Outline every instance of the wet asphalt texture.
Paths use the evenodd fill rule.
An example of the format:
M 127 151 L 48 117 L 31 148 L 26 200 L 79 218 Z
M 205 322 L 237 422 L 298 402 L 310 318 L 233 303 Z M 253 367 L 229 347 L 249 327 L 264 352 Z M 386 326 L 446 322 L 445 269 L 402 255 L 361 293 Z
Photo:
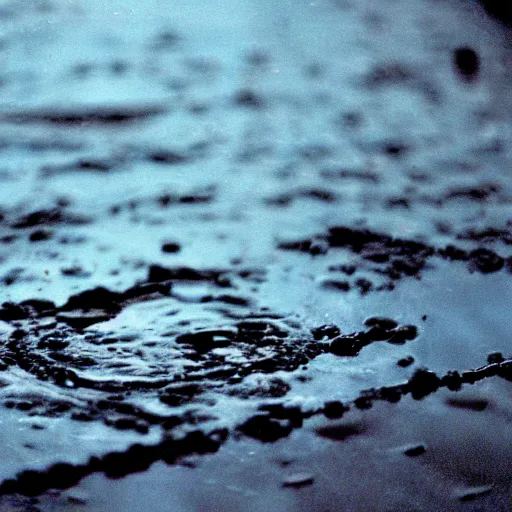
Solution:
M 233 0 L 124 2 L 45 0 L 30 2 L 0 1 L 0 493 L 1 511 L 277 511 L 507 511 L 512 509 L 512 363 L 510 306 L 512 300 L 512 41 L 507 12 L 495 1 L 330 0 L 287 2 Z

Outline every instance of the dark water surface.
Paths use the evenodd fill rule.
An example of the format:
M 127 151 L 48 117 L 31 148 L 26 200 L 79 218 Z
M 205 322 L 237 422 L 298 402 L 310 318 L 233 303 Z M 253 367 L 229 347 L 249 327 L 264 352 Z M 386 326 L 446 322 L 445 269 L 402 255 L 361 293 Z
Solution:
M 26 3 L 6 0 L 0 3 L 0 238 L 0 509 L 8 511 L 367 511 L 510 510 L 512 443 L 511 278 L 512 268 L 512 61 L 510 31 L 473 2 L 331 0 L 283 2 L 233 0 L 144 2 L 57 0 Z

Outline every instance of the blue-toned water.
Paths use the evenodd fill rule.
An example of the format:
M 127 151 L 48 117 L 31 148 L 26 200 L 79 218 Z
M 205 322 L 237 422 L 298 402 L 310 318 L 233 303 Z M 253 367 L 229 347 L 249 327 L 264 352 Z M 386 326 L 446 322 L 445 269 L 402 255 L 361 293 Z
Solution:
M 0 305 L 0 508 L 7 510 L 133 511 L 252 510 L 508 510 L 511 382 L 494 375 L 456 393 L 443 388 L 419 401 L 401 389 L 398 403 L 379 401 L 367 410 L 363 390 L 404 384 L 423 366 L 443 377 L 450 370 L 466 372 L 510 353 L 510 285 L 512 266 L 510 32 L 474 2 L 331 0 L 308 2 L 149 1 L 145 2 L 51 0 L 28 3 L 0 1 Z M 352 408 L 334 418 L 327 404 L 337 400 Z M 367 318 L 386 317 L 389 327 L 373 329 Z M 475 56 L 476 63 L 456 61 L 457 48 Z M 425 450 L 413 458 L 403 452 L 419 443 Z M 331 325 L 327 338 L 315 334 L 321 325 Z

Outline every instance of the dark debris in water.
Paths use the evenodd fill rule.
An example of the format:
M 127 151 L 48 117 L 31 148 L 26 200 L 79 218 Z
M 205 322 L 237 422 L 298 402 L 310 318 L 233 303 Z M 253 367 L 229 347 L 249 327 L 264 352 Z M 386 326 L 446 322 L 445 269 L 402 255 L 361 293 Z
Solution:
M 228 429 L 216 429 L 211 431 L 192 430 L 185 437 L 174 438 L 171 430 L 160 443 L 153 445 L 134 444 L 124 452 L 113 452 L 100 457 L 92 457 L 85 465 L 75 465 L 67 463 L 56 464 L 43 471 L 29 470 L 22 472 L 13 479 L 4 480 L 0 485 L 0 494 L 38 495 L 51 488 L 65 489 L 74 485 L 87 475 L 103 471 L 107 476 L 116 478 L 147 469 L 155 462 L 161 460 L 171 465 L 186 455 L 215 453 L 230 435 Z M 292 407 L 277 403 L 260 406 L 261 413 L 252 416 L 238 426 L 238 433 L 269 443 L 288 437 L 295 428 L 301 428 L 305 419 L 321 413 L 330 419 L 339 419 L 353 407 L 364 410 L 372 407 L 374 402 L 380 400 L 396 402 L 409 393 L 418 400 L 442 387 L 449 387 L 454 371 L 440 377 L 425 369 L 418 369 L 405 384 L 363 391 L 352 403 L 326 402 L 324 407 L 314 411 L 302 411 L 300 407 Z M 363 434 L 367 430 L 366 422 L 342 422 L 318 428 L 317 434 L 330 440 L 341 441 Z M 511 379 L 512 360 L 506 360 L 501 363 L 496 363 L 474 370 L 463 372 L 460 383 L 471 383 L 494 375 Z M 144 419 L 142 413 L 139 419 L 121 418 L 106 423 L 117 428 L 135 428 L 142 433 L 146 431 L 148 423 L 154 423 L 156 418 L 147 414 Z M 199 390 L 199 385 L 168 386 L 165 396 L 178 398 L 170 400 L 172 406 L 186 397 L 191 396 Z M 96 404 L 99 411 L 116 410 L 125 414 L 141 412 L 121 402 L 103 401 Z M 466 490 L 459 497 L 464 501 L 473 499 L 490 491 L 491 486 Z M 422 455 L 426 449 L 423 443 L 406 447 L 403 452 L 410 457 Z M 6 405 L 28 411 L 41 405 L 36 402 L 11 402 Z M 178 416 L 169 416 L 162 424 L 172 429 L 186 421 Z M 70 406 L 60 403 L 53 408 L 58 413 L 69 410 Z M 94 419 L 76 415 L 78 421 Z
M 117 349 L 151 351 L 151 344 L 134 344 L 134 338 L 89 332 L 83 328 L 120 316 L 126 308 L 149 301 L 173 299 L 173 284 L 184 282 L 206 282 L 216 287 L 220 275 L 236 278 L 225 271 L 159 267 L 157 277 L 153 268 L 148 279 L 120 293 L 100 287 L 76 294 L 60 307 L 49 301 L 30 300 L 19 303 L 4 303 L 0 311 L 1 319 L 17 326 L 0 349 L 3 372 L 12 367 L 20 368 L 38 380 L 47 382 L 63 390 L 70 399 L 52 400 L 41 397 L 12 396 L 4 400 L 4 406 L 32 415 L 52 417 L 66 416 L 77 422 L 101 421 L 108 427 L 146 435 L 154 425 L 168 433 L 160 444 L 150 446 L 134 445 L 126 451 L 93 458 L 82 467 L 62 463 L 43 472 L 28 470 L 1 484 L 0 491 L 5 494 L 16 492 L 36 495 L 51 487 L 67 488 L 92 472 L 103 472 L 111 476 L 120 476 L 146 468 L 158 459 L 171 463 L 186 454 L 215 452 L 228 435 L 228 429 L 210 435 L 202 431 L 193 431 L 183 439 L 173 439 L 173 432 L 184 425 L 194 425 L 199 419 L 182 409 L 191 404 L 213 404 L 218 393 L 247 400 L 282 400 L 291 389 L 289 384 L 275 375 L 277 371 L 292 372 L 322 354 L 329 353 L 352 358 L 366 346 L 379 340 L 400 345 L 418 337 L 417 327 L 401 324 L 390 318 L 374 316 L 367 319 L 361 332 L 344 335 L 336 325 L 322 325 L 309 331 L 287 325 L 286 319 L 251 317 L 249 311 L 244 320 L 226 318 L 214 328 L 187 328 L 186 322 L 173 332 L 162 333 L 169 341 L 168 348 L 156 345 L 154 355 L 141 356 L 155 369 L 164 349 L 170 354 L 181 352 L 181 361 L 188 362 L 190 370 L 185 373 L 170 370 L 142 375 L 116 366 L 116 359 L 95 358 L 95 354 Z M 463 386 L 495 375 L 511 380 L 512 363 L 507 359 L 492 356 L 490 364 L 476 370 L 448 373 L 441 377 L 424 368 L 418 368 L 405 383 L 364 390 L 350 403 L 327 401 L 323 408 L 305 411 L 300 407 L 277 402 L 259 405 L 259 412 L 237 425 L 236 432 L 265 442 L 273 442 L 286 437 L 312 415 L 323 414 L 330 419 L 340 419 L 353 407 L 365 411 L 377 401 L 397 402 L 407 394 L 418 401 L 444 387 L 455 392 Z M 343 440 L 364 432 L 366 426 L 341 423 L 318 430 L 318 434 L 329 439 Z M 130 402 L 136 396 L 156 397 L 166 409 L 165 413 L 150 412 Z M 455 397 L 449 403 L 455 407 L 482 411 L 486 406 L 485 402 Z M 79 406 L 73 398 L 80 395 L 81 390 L 95 390 L 97 398 Z M 112 378 L 95 378 L 106 369 L 112 373 Z M 268 375 L 269 379 L 244 380 L 252 375 Z M 419 456 L 421 449 L 415 446 L 408 455 Z M 240 270 L 237 278 L 250 276 L 251 272 Z M 62 480 L 61 467 L 66 469 L 67 477 Z M 247 305 L 237 304 L 233 307 L 249 309 Z M 238 359 L 226 357 L 238 352 Z M 76 353 L 77 342 L 83 349 Z
M 320 234 L 308 239 L 293 241 L 279 242 L 278 247 L 282 250 L 303 252 L 318 255 L 317 246 L 325 243 L 326 249 L 323 253 L 333 249 L 345 249 L 359 256 L 362 260 L 366 260 L 371 265 L 366 269 L 373 272 L 378 276 L 383 276 L 388 279 L 376 289 L 370 281 L 361 279 L 355 280 L 354 284 L 363 294 L 372 289 L 390 291 L 394 289 L 394 283 L 404 278 L 412 277 L 421 278 L 422 272 L 430 267 L 430 263 L 434 258 L 439 257 L 449 261 L 465 261 L 471 272 L 493 273 L 502 270 L 505 264 L 505 259 L 491 249 L 480 248 L 472 251 L 468 251 L 450 244 L 443 248 L 438 248 L 419 241 L 397 238 L 366 229 L 358 229 L 342 226 L 330 227 L 327 234 Z M 348 280 L 341 281 L 330 279 L 323 281 L 323 286 L 343 291 L 349 291 L 353 286 Z M 345 265 L 337 267 L 332 265 L 331 270 L 343 272 L 348 275 L 353 275 L 352 267 Z M 508 236 L 508 231 L 503 239 L 507 244 Z
M 34 211 L 26 215 L 23 215 L 16 219 L 11 225 L 14 229 L 20 229 L 31 228 L 37 226 L 49 226 L 61 223 L 71 225 L 81 225 L 90 223 L 90 218 L 68 212 L 65 208 L 57 207 L 51 209 Z
M 185 408 L 194 405 L 212 406 L 219 394 L 255 402 L 267 399 L 283 399 L 292 388 L 285 379 L 276 376 L 277 372 L 293 372 L 322 354 L 330 353 L 353 357 L 365 346 L 377 341 L 401 343 L 416 337 L 418 331 L 412 326 L 402 326 L 390 318 L 373 317 L 366 320 L 365 329 L 357 333 L 343 334 L 336 325 L 324 325 L 310 330 L 268 310 L 255 315 L 251 304 L 224 293 L 215 298 L 245 314 L 232 316 L 216 313 L 217 321 L 208 326 L 194 326 L 194 322 L 173 320 L 177 311 L 189 303 L 173 293 L 173 287 L 205 283 L 214 288 L 232 287 L 235 280 L 252 280 L 255 270 L 234 271 L 153 266 L 149 269 L 148 279 L 118 293 L 100 286 L 72 295 L 61 307 L 48 300 L 29 300 L 19 303 L 5 302 L 0 309 L 0 318 L 15 328 L 0 347 L 1 371 L 18 368 L 37 381 L 53 387 L 63 398 L 50 400 L 42 395 L 8 394 L 3 406 L 34 416 L 65 417 L 77 422 L 102 422 L 106 427 L 121 431 L 129 430 L 143 436 L 156 426 L 169 433 L 185 425 L 193 425 L 201 420 Z M 126 309 L 157 301 L 171 301 L 175 309 L 160 332 L 154 333 L 161 338 L 158 343 L 145 342 L 137 336 L 90 331 L 91 327 L 123 316 Z M 269 442 L 285 437 L 294 429 L 301 426 L 305 417 L 300 407 L 276 405 L 265 406 L 261 413 L 240 424 L 239 432 Z M 54 469 L 42 478 L 41 488 L 26 487 L 25 476 L 21 475 L 21 483 L 7 481 L 2 484 L 2 492 L 10 492 L 20 486 L 36 494 L 52 482 Z M 158 400 L 164 408 L 159 413 L 146 410 L 132 401 L 138 397 Z M 96 461 L 76 471 L 76 479 L 95 471 L 113 472 Z M 345 405 L 332 403 L 326 405 L 326 413 L 332 417 L 343 416 Z M 203 299 L 194 302 L 206 314 L 216 301 Z M 96 397 L 77 401 L 87 391 L 94 391 Z M 337 345 L 350 346 L 350 350 L 337 349 Z M 131 457 L 131 450 L 119 457 Z
M 477 80 L 480 69 L 480 58 L 477 52 L 472 48 L 466 46 L 462 47 L 456 48 L 454 52 L 454 66 L 463 79 L 470 81 Z
M 182 457 L 193 454 L 200 454 L 215 453 L 228 436 L 228 432 L 224 429 L 218 429 L 207 433 L 197 430 L 191 432 L 182 439 L 174 439 L 170 435 L 157 445 L 150 445 L 134 444 L 126 452 L 112 452 L 100 457 L 92 457 L 85 465 L 75 465 L 67 463 L 58 463 L 52 466 L 45 471 L 29 470 L 22 472 L 14 479 L 4 480 L 0 485 L 0 494 L 18 494 L 32 496 L 36 496 L 50 489 L 66 489 L 76 484 L 87 475 L 98 472 L 102 472 L 110 478 L 119 478 L 137 472 L 146 470 L 155 462 L 161 460 L 169 464 L 175 463 Z
M 46 123 L 66 125 L 101 125 L 120 124 L 138 120 L 144 120 L 156 115 L 165 113 L 167 109 L 159 105 L 149 105 L 145 106 L 130 106 L 117 108 L 109 107 L 79 107 L 73 110 L 69 109 L 50 108 L 46 109 L 6 112 L 0 112 L 0 119 L 6 121 L 17 123 Z

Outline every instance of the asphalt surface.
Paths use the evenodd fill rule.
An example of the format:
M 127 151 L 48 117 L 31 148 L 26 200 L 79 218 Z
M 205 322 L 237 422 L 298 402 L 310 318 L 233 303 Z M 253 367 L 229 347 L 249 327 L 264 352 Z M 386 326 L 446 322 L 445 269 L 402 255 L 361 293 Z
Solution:
M 511 324 L 512 224 L 512 53 L 510 32 L 493 2 L 456 1 L 324 0 L 315 2 L 177 1 L 120 2 L 56 0 L 27 3 L 0 1 L 0 481 L 0 509 L 8 511 L 356 511 L 511 510 L 512 380 Z

